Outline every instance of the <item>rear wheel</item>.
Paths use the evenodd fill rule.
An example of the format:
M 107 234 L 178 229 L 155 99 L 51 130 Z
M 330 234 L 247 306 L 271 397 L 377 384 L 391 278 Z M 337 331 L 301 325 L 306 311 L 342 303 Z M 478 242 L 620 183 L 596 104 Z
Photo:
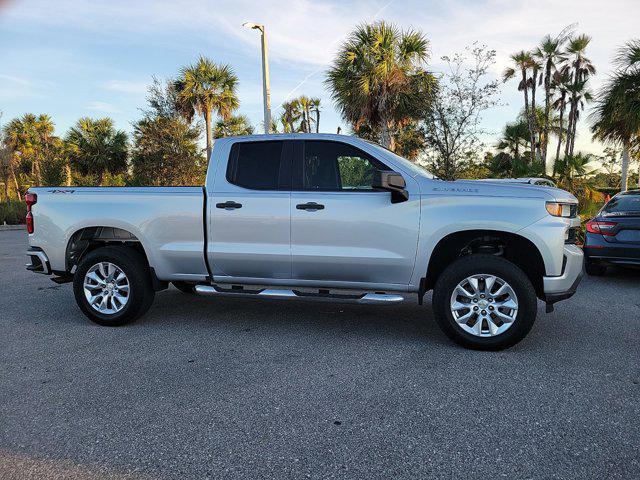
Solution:
M 537 299 L 534 288 L 526 274 L 514 264 L 498 256 L 477 254 L 463 257 L 451 264 L 440 276 L 434 289 L 433 298 L 433 307 L 436 320 L 443 331 L 450 339 L 467 348 L 487 350 L 498 350 L 511 347 L 523 339 L 533 326 L 537 313 Z
M 149 269 L 144 256 L 132 248 L 117 246 L 107 246 L 92 251 L 82 259 L 74 276 L 74 295 L 81 310 L 93 322 L 106 326 L 119 326 L 133 321 L 145 313 L 152 304 L 155 293 L 153 289 Z

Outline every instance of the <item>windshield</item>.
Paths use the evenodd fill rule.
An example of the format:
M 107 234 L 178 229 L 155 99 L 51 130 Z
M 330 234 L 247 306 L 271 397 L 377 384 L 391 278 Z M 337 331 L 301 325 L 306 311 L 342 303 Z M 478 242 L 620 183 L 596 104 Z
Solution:
M 640 214 L 640 194 L 630 194 L 626 195 L 620 195 L 613 198 L 603 207 L 603 212 L 610 214 Z
M 394 161 L 402 165 L 402 167 L 409 171 L 412 176 L 420 175 L 432 179 L 438 179 L 435 176 L 422 167 L 396 154 L 390 150 L 383 147 L 371 141 L 367 140 L 366 141 L 377 150 L 384 156 L 391 157 L 393 161 Z

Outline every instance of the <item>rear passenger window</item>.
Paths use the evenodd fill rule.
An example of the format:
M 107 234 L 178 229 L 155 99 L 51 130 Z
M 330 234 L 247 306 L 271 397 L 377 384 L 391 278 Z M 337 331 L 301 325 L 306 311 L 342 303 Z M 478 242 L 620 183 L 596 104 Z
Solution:
M 248 189 L 259 190 L 278 190 L 280 185 L 281 169 L 283 162 L 284 141 L 268 141 L 264 142 L 252 142 L 236 143 L 232 146 L 227 169 L 227 180 L 231 183 Z

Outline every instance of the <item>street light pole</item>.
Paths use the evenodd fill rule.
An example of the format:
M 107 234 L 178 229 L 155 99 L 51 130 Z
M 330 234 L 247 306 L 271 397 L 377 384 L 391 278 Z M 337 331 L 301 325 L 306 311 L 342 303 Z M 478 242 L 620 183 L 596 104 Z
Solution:
M 264 130 L 266 134 L 271 133 L 271 121 L 270 98 L 270 82 L 269 77 L 268 54 L 266 34 L 264 25 L 248 22 L 247 22 L 242 25 L 247 28 L 256 29 L 261 32 L 262 65 L 263 81 L 263 91 L 264 113 Z

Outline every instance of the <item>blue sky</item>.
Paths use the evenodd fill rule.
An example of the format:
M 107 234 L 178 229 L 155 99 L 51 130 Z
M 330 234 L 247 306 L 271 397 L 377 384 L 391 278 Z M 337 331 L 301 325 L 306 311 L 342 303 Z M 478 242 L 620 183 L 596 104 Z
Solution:
M 241 27 L 244 21 L 256 21 L 267 25 L 270 57 L 273 111 L 288 97 L 304 94 L 322 98 L 321 131 L 334 132 L 342 123 L 323 84 L 324 73 L 341 42 L 355 25 L 377 19 L 389 20 L 405 28 L 413 27 L 422 30 L 430 40 L 431 57 L 427 65 L 436 73 L 442 69 L 441 56 L 459 51 L 476 40 L 497 51 L 498 61 L 492 74 L 498 75 L 508 63 L 509 53 L 533 47 L 545 33 L 557 33 L 565 26 L 576 23 L 576 32 L 584 32 L 594 37 L 588 54 L 599 69 L 591 87 L 596 91 L 611 70 L 610 60 L 616 48 L 639 33 L 640 7 L 637 0 L 562 1 L 539 0 L 535 2 L 487 1 L 416 1 L 412 0 L 348 1 L 244 1 L 176 0 L 172 1 L 0 0 L 0 109 L 3 113 L 2 122 L 27 112 L 50 114 L 56 124 L 57 134 L 62 135 L 80 116 L 112 117 L 119 128 L 130 131 L 145 105 L 146 88 L 152 77 L 165 78 L 175 76 L 181 66 L 194 62 L 200 54 L 231 65 L 239 78 L 240 113 L 246 114 L 257 127 L 262 119 L 262 99 L 259 34 Z M 497 134 L 505 122 L 512 120 L 521 108 L 522 100 L 513 83 L 502 86 L 502 104 L 484 115 L 484 126 Z M 577 143 L 579 149 L 598 153 L 602 146 L 592 143 L 584 121 Z

